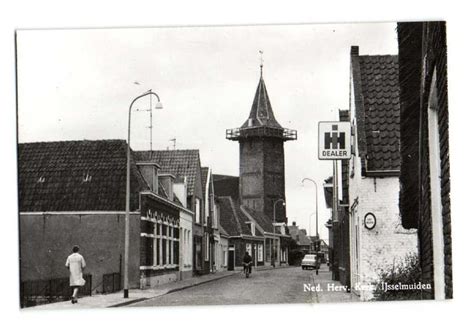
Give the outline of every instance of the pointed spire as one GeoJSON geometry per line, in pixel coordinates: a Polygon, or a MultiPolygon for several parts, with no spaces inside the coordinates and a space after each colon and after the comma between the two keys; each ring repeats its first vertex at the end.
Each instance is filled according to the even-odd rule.
{"type": "Polygon", "coordinates": [[[276,121],[271,105],[270,101],[263,78],[263,51],[260,50],[259,52],[261,56],[260,71],[260,78],[255,95],[251,110],[249,117],[246,121],[242,126],[242,128],[248,127],[269,126],[269,127],[282,128],[280,124],[276,121]]]}

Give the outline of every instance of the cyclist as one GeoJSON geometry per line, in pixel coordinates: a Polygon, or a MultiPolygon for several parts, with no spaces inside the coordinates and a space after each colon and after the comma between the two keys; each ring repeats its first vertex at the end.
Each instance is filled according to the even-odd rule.
{"type": "Polygon", "coordinates": [[[251,265],[252,261],[253,261],[251,256],[250,256],[248,252],[246,252],[243,259],[244,268],[244,270],[246,266],[249,271],[249,275],[251,272],[251,267],[252,267],[251,265]]]}

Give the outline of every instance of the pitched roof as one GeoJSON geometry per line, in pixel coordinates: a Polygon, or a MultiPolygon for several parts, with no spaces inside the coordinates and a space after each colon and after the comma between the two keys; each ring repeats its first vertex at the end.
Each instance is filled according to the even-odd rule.
{"type": "MultiPolygon", "coordinates": [[[[256,211],[247,207],[244,207],[246,212],[250,214],[250,215],[261,228],[266,232],[273,233],[273,228],[272,219],[266,216],[264,213],[256,211]]],[[[274,230],[276,233],[280,233],[280,229],[278,228],[274,230]]]]}
{"type": "Polygon", "coordinates": [[[301,230],[300,230],[297,237],[298,239],[299,245],[304,245],[304,246],[312,244],[311,243],[310,237],[307,236],[306,231],[307,230],[303,229],[301,230]]]}
{"type": "Polygon", "coordinates": [[[201,171],[202,187],[204,193],[206,189],[207,179],[208,179],[209,167],[203,167],[202,166],[201,171]]]}
{"type": "Polygon", "coordinates": [[[221,236],[225,236],[228,237],[229,235],[225,229],[224,229],[220,223],[219,222],[218,227],[219,231],[221,235],[221,236]]]}
{"type": "Polygon", "coordinates": [[[268,94],[266,88],[265,83],[261,75],[257,88],[253,102],[249,117],[241,127],[241,128],[252,127],[267,126],[277,128],[282,128],[280,124],[276,120],[273,112],[268,94]]]}
{"type": "Polygon", "coordinates": [[[367,159],[362,171],[381,171],[392,172],[395,176],[400,172],[400,129],[399,125],[400,119],[399,87],[398,76],[398,56],[390,55],[376,55],[372,56],[358,55],[358,47],[352,47],[351,52],[356,110],[358,142],[360,156],[367,159]]]}
{"type": "MultiPolygon", "coordinates": [[[[19,206],[21,212],[68,211],[125,211],[127,148],[127,143],[122,140],[107,140],[91,141],[85,140],[83,141],[71,141],[24,143],[18,145],[19,189],[19,206]]],[[[137,168],[132,156],[131,175],[131,210],[136,210],[138,206],[138,192],[148,188],[137,168]]]]}
{"type": "Polygon", "coordinates": [[[245,215],[241,211],[237,203],[234,202],[232,198],[227,196],[219,197],[217,199],[219,205],[220,213],[220,224],[224,229],[230,236],[251,235],[251,231],[249,225],[245,222],[249,221],[245,215]]]}
{"type": "Polygon", "coordinates": [[[138,161],[150,161],[155,162],[161,167],[161,172],[173,174],[177,177],[186,177],[188,185],[187,190],[188,196],[192,196],[194,193],[196,180],[198,177],[198,170],[200,170],[200,163],[199,150],[195,149],[189,150],[166,150],[152,151],[150,156],[150,151],[135,151],[135,156],[138,161]]]}
{"type": "Polygon", "coordinates": [[[233,176],[213,174],[214,192],[216,196],[228,196],[232,197],[235,201],[239,201],[239,177],[233,176]]]}

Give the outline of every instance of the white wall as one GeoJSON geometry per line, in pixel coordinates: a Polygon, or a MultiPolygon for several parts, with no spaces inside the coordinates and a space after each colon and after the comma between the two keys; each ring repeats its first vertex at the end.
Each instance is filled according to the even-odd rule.
{"type": "MultiPolygon", "coordinates": [[[[353,173],[353,177],[349,177],[349,194],[350,228],[351,263],[351,287],[356,294],[360,294],[362,300],[368,300],[372,298],[372,290],[362,290],[358,292],[354,289],[356,267],[358,263],[360,275],[359,281],[362,286],[368,286],[379,282],[378,274],[381,269],[388,269],[405,258],[410,253],[418,254],[416,229],[407,230],[402,227],[399,209],[399,195],[400,185],[398,177],[373,178],[361,176],[361,159],[359,155],[357,141],[357,126],[353,126],[356,132],[354,140],[355,154],[350,161],[349,170],[349,176],[353,173]],[[364,227],[364,216],[370,212],[376,216],[376,226],[371,230],[364,227]],[[356,238],[359,237],[359,261],[355,263],[356,238]],[[357,214],[353,215],[351,209],[357,201],[357,214]],[[357,222],[359,227],[357,233],[355,226],[357,222]]],[[[351,96],[351,121],[356,125],[354,97],[351,96]]]]}
{"type": "MultiPolygon", "coordinates": [[[[361,160],[358,156],[354,158],[354,176],[349,179],[349,208],[351,209],[357,199],[357,216],[351,215],[350,219],[351,229],[351,251],[355,246],[355,231],[354,226],[356,218],[359,226],[359,241],[360,258],[359,262],[360,272],[360,282],[362,286],[378,282],[378,274],[381,269],[388,269],[405,258],[408,253],[417,253],[417,236],[416,229],[407,230],[402,227],[399,209],[399,192],[400,186],[398,177],[373,178],[361,176],[361,160]],[[376,216],[376,226],[371,230],[364,227],[364,216],[370,212],[376,216]]],[[[368,300],[372,297],[372,290],[360,291],[361,299],[368,300]]],[[[354,263],[351,263],[351,275],[355,273],[354,263]]],[[[351,260],[356,260],[352,251],[351,253],[351,260]]]]}
{"type": "Polygon", "coordinates": [[[192,272],[192,236],[193,216],[192,214],[182,210],[180,212],[180,229],[181,233],[180,238],[180,271],[185,272],[192,272]]]}

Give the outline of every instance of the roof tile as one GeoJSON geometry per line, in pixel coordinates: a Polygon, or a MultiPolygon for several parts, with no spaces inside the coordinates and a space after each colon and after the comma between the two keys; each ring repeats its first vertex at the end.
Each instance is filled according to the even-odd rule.
{"type": "Polygon", "coordinates": [[[382,55],[370,56],[365,55],[354,57],[359,60],[360,74],[360,80],[363,103],[363,107],[365,118],[364,124],[358,124],[358,128],[364,128],[366,140],[367,171],[383,171],[385,170],[396,171],[400,170],[399,127],[400,110],[399,97],[398,70],[398,57],[391,55],[382,55]]]}
{"type": "MultiPolygon", "coordinates": [[[[127,143],[122,140],[107,140],[91,141],[86,140],[82,141],[71,141],[24,143],[18,144],[19,194],[19,204],[21,212],[70,211],[120,211],[125,209],[126,167],[127,157],[127,143]]],[[[139,172],[132,156],[131,175],[131,210],[138,209],[138,191],[149,189],[139,172]]]]}
{"type": "Polygon", "coordinates": [[[199,150],[195,149],[189,150],[175,150],[145,151],[135,151],[134,154],[138,161],[150,161],[155,162],[161,167],[161,172],[173,174],[176,177],[186,177],[188,185],[187,190],[188,196],[192,196],[194,193],[195,185],[199,168],[200,170],[200,163],[199,150]]]}

